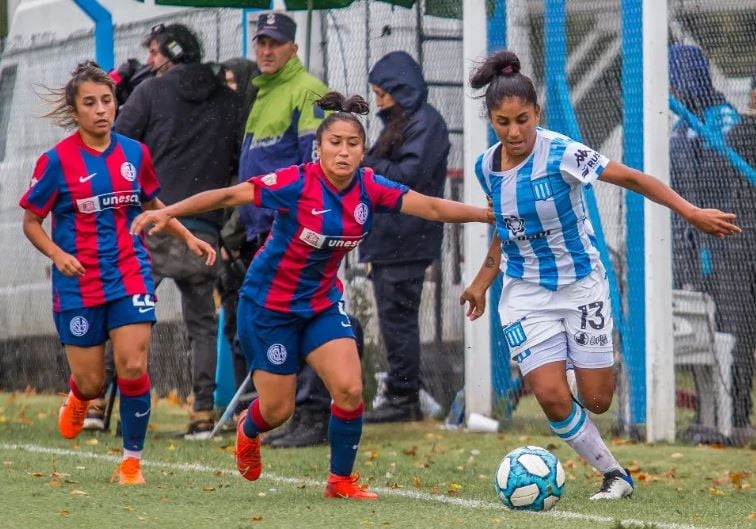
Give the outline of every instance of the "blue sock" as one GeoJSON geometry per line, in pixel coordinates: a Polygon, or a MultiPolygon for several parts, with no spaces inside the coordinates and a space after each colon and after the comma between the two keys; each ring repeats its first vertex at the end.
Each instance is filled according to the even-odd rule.
{"type": "Polygon", "coordinates": [[[259,399],[255,399],[248,407],[248,413],[243,424],[243,430],[245,435],[250,438],[254,438],[261,433],[271,430],[272,428],[262,417],[259,407],[259,399]]]}
{"type": "Polygon", "coordinates": [[[360,403],[357,409],[351,411],[343,410],[332,403],[329,425],[329,440],[331,455],[330,470],[332,474],[339,476],[349,476],[352,472],[362,432],[364,403],[360,403]]]}
{"type": "Polygon", "coordinates": [[[124,450],[139,451],[143,450],[150,414],[151,401],[150,396],[150,380],[146,373],[136,379],[128,380],[118,377],[117,381],[120,394],[120,407],[121,425],[124,450]]]}

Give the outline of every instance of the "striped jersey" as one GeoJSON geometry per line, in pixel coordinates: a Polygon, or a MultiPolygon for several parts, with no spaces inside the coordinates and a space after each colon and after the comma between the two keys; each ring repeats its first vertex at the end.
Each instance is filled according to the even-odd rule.
{"type": "Polygon", "coordinates": [[[587,276],[599,263],[599,254],[594,244],[595,237],[584,203],[583,186],[591,184],[599,177],[609,161],[606,157],[581,143],[549,130],[538,128],[534,147],[530,156],[514,168],[503,172],[494,167],[494,159],[500,160],[499,151],[502,143],[497,143],[479,156],[475,166],[476,175],[486,195],[491,199],[496,220],[496,231],[501,242],[502,254],[501,269],[507,276],[536,283],[551,291],[587,276]]]}
{"type": "Polygon", "coordinates": [[[20,206],[43,218],[52,213],[52,240],[64,251],[75,257],[86,270],[82,277],[66,277],[52,266],[53,309],[57,312],[82,307],[94,307],[134,294],[155,294],[149,255],[142,236],[131,236],[128,231],[132,222],[142,210],[142,203],[154,199],[160,190],[149,151],[144,144],[112,132],[110,146],[102,153],[86,146],[77,131],[39,157],[36,163],[30,187],[20,200],[20,206]]]}
{"type": "Polygon", "coordinates": [[[343,286],[337,276],[337,271],[344,256],[358,245],[371,229],[374,213],[397,211],[401,208],[402,198],[410,189],[376,174],[369,168],[359,168],[348,187],[339,190],[328,180],[317,161],[297,166],[293,166],[247,180],[254,184],[254,204],[259,207],[274,209],[278,212],[267,240],[254,259],[246,275],[240,296],[271,310],[309,317],[330,307],[341,299],[343,286]]]}

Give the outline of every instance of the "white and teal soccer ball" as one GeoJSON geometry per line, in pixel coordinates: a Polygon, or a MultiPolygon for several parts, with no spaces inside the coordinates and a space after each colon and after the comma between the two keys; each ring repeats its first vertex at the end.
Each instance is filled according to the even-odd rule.
{"type": "Polygon", "coordinates": [[[558,501],[563,493],[565,481],[565,473],[562,466],[556,457],[550,451],[534,446],[525,446],[513,450],[506,455],[500,463],[495,474],[494,483],[497,495],[508,508],[519,510],[542,511],[550,510],[558,501]]]}

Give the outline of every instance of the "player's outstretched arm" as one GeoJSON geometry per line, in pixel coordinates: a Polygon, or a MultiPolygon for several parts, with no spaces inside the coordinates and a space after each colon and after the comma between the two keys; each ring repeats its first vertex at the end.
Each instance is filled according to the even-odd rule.
{"type": "Polygon", "coordinates": [[[489,223],[493,222],[493,216],[488,209],[469,205],[455,201],[432,197],[410,190],[403,196],[401,212],[428,220],[452,223],[478,222],[489,223]]]}
{"type": "Polygon", "coordinates": [[[133,222],[130,229],[132,236],[140,233],[149,225],[154,226],[148,231],[149,236],[164,229],[172,218],[198,214],[222,208],[229,208],[244,204],[249,204],[253,202],[254,192],[254,185],[250,182],[244,182],[234,186],[210,190],[194,195],[164,208],[143,212],[133,222]]]}
{"type": "MultiPolygon", "coordinates": [[[[216,251],[210,244],[198,238],[189,230],[177,220],[173,218],[166,223],[165,231],[174,237],[184,242],[190,250],[196,255],[200,257],[205,257],[206,265],[211,267],[216,259],[216,251]]],[[[157,210],[166,208],[166,205],[156,198],[148,202],[143,203],[144,210],[157,210]]]]}
{"type": "Polygon", "coordinates": [[[705,209],[697,207],[686,200],[665,184],[653,177],[612,160],[600,175],[599,179],[639,193],[651,200],[667,207],[679,214],[689,223],[700,230],[720,238],[738,233],[742,231],[734,222],[736,218],[735,214],[723,212],[717,209],[705,209]]]}
{"type": "Polygon", "coordinates": [[[466,315],[472,322],[484,314],[486,306],[486,292],[497,276],[499,271],[501,253],[500,242],[495,232],[494,234],[487,255],[478,273],[470,285],[463,292],[460,297],[460,305],[465,305],[466,302],[469,303],[466,315]]]}
{"type": "Polygon", "coordinates": [[[42,226],[43,218],[28,210],[25,210],[22,224],[24,233],[33,245],[43,254],[52,260],[58,270],[65,276],[81,276],[85,274],[85,269],[75,257],[62,250],[48,235],[42,226]]]}

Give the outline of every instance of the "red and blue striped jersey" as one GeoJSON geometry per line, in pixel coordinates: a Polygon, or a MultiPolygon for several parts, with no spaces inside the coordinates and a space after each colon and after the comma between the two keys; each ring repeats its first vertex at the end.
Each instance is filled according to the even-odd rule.
{"type": "Polygon", "coordinates": [[[102,153],[86,146],[77,131],[38,158],[29,189],[20,200],[20,206],[43,218],[52,213],[52,240],[64,251],[75,257],[86,270],[82,277],[66,277],[52,266],[53,309],[57,312],[77,308],[98,306],[120,298],[137,294],[155,294],[150,257],[142,236],[131,236],[128,231],[132,222],[142,210],[142,203],[154,199],[160,190],[150,154],[146,145],[113,132],[110,146],[102,153]]]}
{"type": "Polygon", "coordinates": [[[376,174],[369,168],[359,169],[346,189],[339,190],[327,179],[317,161],[298,166],[294,166],[248,180],[254,184],[254,204],[259,207],[274,209],[278,212],[268,238],[250,266],[240,293],[245,298],[271,310],[308,317],[327,309],[341,299],[343,286],[337,276],[338,269],[344,256],[358,245],[371,229],[374,213],[396,211],[401,208],[402,198],[410,189],[376,174]]]}

